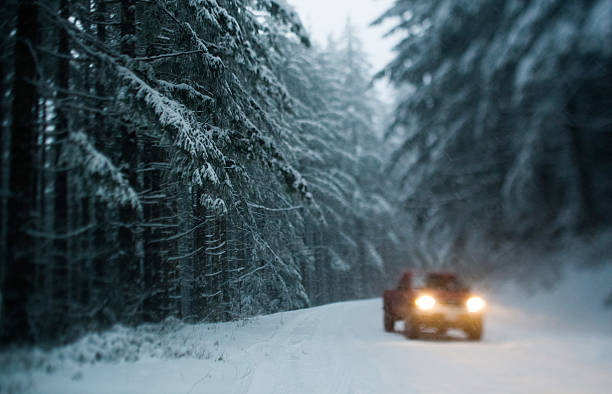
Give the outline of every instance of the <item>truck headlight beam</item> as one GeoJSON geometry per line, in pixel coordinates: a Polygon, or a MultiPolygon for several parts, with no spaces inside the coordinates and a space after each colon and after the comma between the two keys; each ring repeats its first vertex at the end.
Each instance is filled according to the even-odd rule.
{"type": "Polygon", "coordinates": [[[466,303],[467,308],[469,312],[478,312],[482,310],[484,308],[485,304],[484,300],[480,297],[475,296],[469,298],[466,303]]]}
{"type": "Polygon", "coordinates": [[[428,310],[433,308],[436,302],[434,298],[430,296],[426,295],[425,295],[418,297],[415,301],[416,306],[420,309],[423,310],[428,310]]]}

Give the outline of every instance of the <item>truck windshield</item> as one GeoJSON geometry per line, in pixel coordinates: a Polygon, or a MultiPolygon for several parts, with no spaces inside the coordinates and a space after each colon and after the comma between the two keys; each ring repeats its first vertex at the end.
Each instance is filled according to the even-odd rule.
{"type": "Polygon", "coordinates": [[[444,274],[429,274],[426,278],[425,283],[425,287],[435,289],[453,291],[462,290],[466,288],[466,287],[459,279],[452,275],[444,274]]]}

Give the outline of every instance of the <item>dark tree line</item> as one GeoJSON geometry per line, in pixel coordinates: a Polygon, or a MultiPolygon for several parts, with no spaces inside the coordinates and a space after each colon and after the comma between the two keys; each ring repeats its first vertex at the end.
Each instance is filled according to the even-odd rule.
{"type": "Polygon", "coordinates": [[[402,243],[385,191],[389,187],[382,176],[381,111],[370,86],[368,67],[351,28],[338,41],[325,48],[312,48],[295,12],[273,0],[22,0],[7,0],[1,7],[1,49],[2,201],[0,285],[2,300],[2,342],[67,340],[87,331],[118,323],[135,324],[175,316],[187,321],[218,321],[377,294],[390,266],[401,260],[402,243]]]}
{"type": "Polygon", "coordinates": [[[470,271],[475,275],[497,274],[536,278],[578,256],[577,264],[594,265],[609,261],[612,202],[612,61],[611,0],[577,1],[464,1],[444,0],[430,1],[398,0],[379,21],[388,18],[396,20],[394,31],[403,33],[396,49],[396,57],[380,74],[389,77],[401,92],[389,137],[400,141],[389,164],[406,212],[412,259],[424,265],[441,265],[470,271]],[[568,253],[559,257],[560,249],[568,253]]]}

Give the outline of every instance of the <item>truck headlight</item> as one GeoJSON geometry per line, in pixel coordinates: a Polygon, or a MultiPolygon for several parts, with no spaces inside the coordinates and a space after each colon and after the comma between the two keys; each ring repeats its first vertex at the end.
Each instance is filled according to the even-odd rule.
{"type": "Polygon", "coordinates": [[[484,308],[485,304],[484,300],[479,297],[475,296],[469,298],[466,303],[467,308],[469,312],[478,312],[482,310],[484,308]]]}
{"type": "Polygon", "coordinates": [[[432,309],[436,302],[434,298],[430,296],[426,295],[425,295],[418,297],[415,301],[416,306],[420,309],[423,310],[427,310],[432,309]]]}

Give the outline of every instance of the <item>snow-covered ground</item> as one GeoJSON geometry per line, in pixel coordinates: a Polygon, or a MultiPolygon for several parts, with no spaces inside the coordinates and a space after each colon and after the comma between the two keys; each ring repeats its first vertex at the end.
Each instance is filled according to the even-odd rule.
{"type": "MultiPolygon", "coordinates": [[[[568,303],[564,298],[576,293],[566,286],[566,290],[528,300],[520,296],[521,291],[516,289],[499,290],[488,306],[484,340],[480,342],[465,341],[460,333],[451,333],[447,337],[410,341],[400,334],[401,323],[397,323],[398,333],[383,333],[380,299],[339,303],[304,310],[282,313],[234,323],[170,327],[160,332],[150,328],[139,331],[119,330],[103,336],[86,337],[78,343],[40,358],[41,365],[26,373],[20,367],[8,372],[0,372],[0,390],[47,393],[304,393],[612,393],[612,328],[609,310],[594,320],[585,319],[585,313],[574,308],[592,308],[588,301],[568,303]],[[97,358],[123,360],[115,362],[91,362],[97,358]],[[568,306],[552,308],[555,299],[568,306]]],[[[596,273],[590,280],[607,282],[596,273]]],[[[598,306],[600,301],[590,297],[598,306]]]]}

